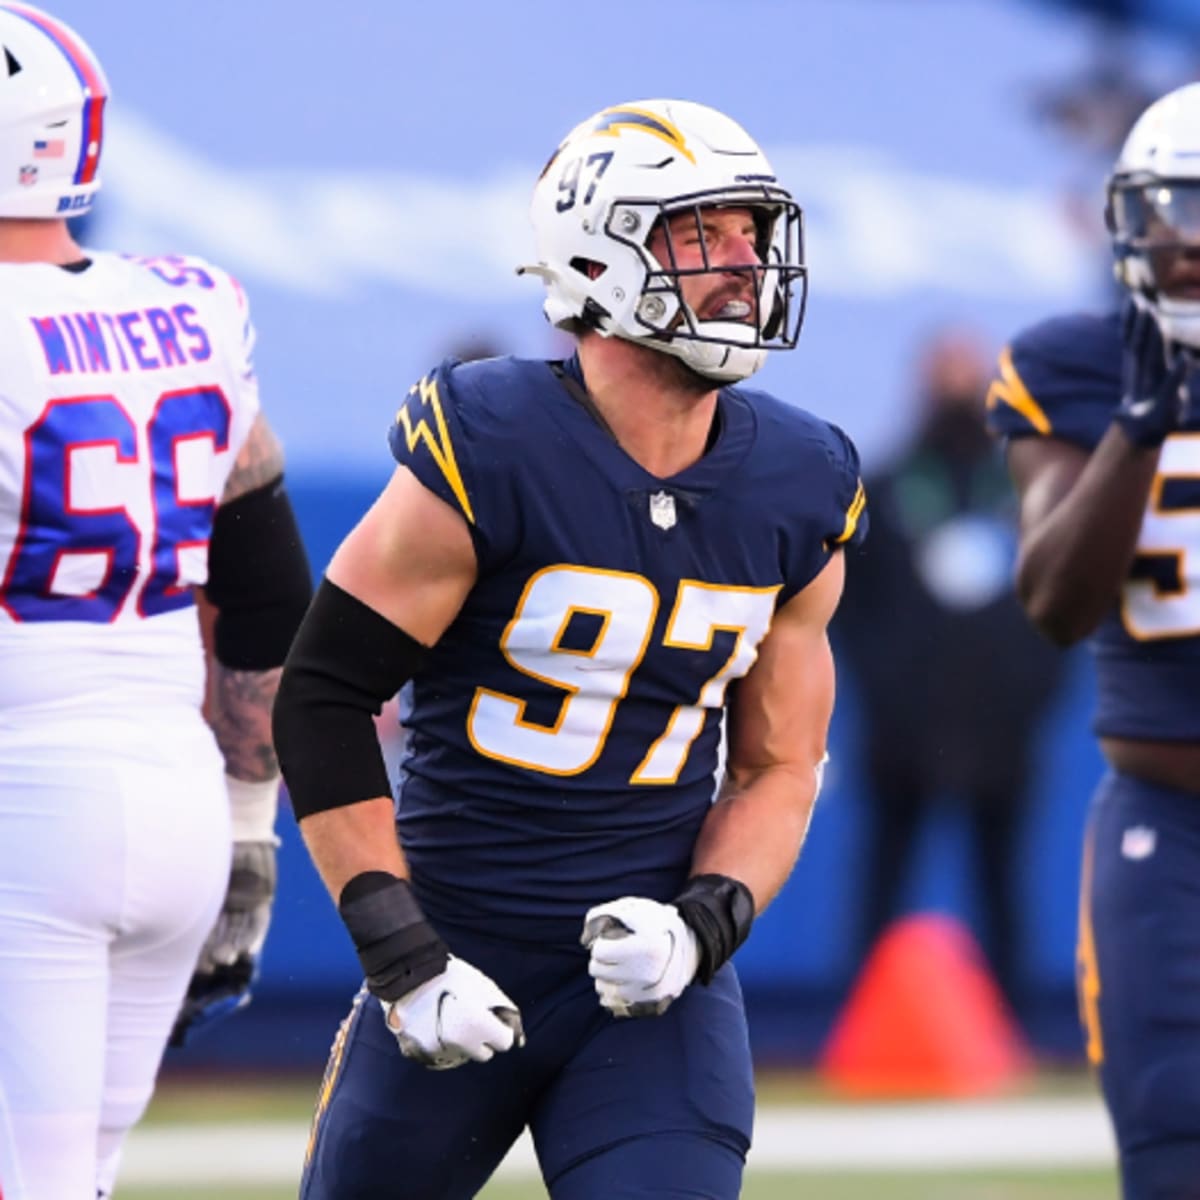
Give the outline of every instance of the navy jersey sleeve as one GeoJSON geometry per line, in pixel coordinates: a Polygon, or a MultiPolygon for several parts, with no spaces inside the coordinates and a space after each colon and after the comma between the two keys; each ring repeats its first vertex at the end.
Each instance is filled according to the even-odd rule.
{"type": "Polygon", "coordinates": [[[387,438],[396,461],[410,470],[423,485],[458,511],[467,523],[481,568],[495,565],[511,552],[520,510],[511,491],[512,471],[505,468],[505,448],[509,440],[504,420],[503,405],[494,402],[504,388],[489,388],[489,363],[470,364],[467,368],[450,358],[413,386],[400,406],[387,438]]]}
{"type": "Polygon", "coordinates": [[[851,439],[838,427],[809,417],[812,424],[805,442],[806,455],[791,459],[791,485],[802,489],[800,509],[804,519],[789,530],[784,551],[785,584],[780,596],[781,604],[801,590],[818,575],[836,551],[860,545],[866,536],[868,527],[867,499],[860,473],[859,455],[851,439]],[[808,465],[799,470],[805,458],[808,465]]]}
{"type": "Polygon", "coordinates": [[[848,548],[858,547],[865,538],[868,530],[867,498],[860,472],[860,462],[857,450],[850,438],[840,428],[830,425],[829,429],[831,441],[831,462],[834,468],[835,482],[829,513],[829,532],[826,540],[833,546],[848,548]]]}
{"type": "Polygon", "coordinates": [[[1119,403],[1121,387],[1121,344],[1116,316],[1075,315],[1050,319],[1021,332],[1000,354],[997,372],[987,395],[987,419],[990,432],[1000,438],[1053,437],[1091,449],[1101,440],[1119,403]]]}

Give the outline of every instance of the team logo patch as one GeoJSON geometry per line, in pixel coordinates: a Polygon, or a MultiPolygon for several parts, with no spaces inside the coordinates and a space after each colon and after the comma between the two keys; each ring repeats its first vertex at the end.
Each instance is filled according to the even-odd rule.
{"type": "Polygon", "coordinates": [[[21,165],[18,175],[18,182],[20,186],[28,187],[36,184],[39,174],[39,170],[37,165],[21,165]]]}
{"type": "Polygon", "coordinates": [[[688,147],[681,131],[670,121],[652,112],[630,107],[619,107],[605,110],[599,114],[592,124],[590,132],[597,135],[618,137],[623,129],[634,130],[649,134],[660,139],[691,162],[695,162],[695,156],[688,147]]]}
{"type": "Polygon", "coordinates": [[[411,387],[408,395],[396,414],[396,423],[403,432],[407,449],[411,454],[420,443],[425,446],[451,489],[468,521],[474,524],[475,519],[457,461],[436,379],[427,376],[411,387]],[[418,411],[415,419],[409,410],[411,405],[418,411]]]}
{"type": "Polygon", "coordinates": [[[1128,827],[1124,832],[1121,844],[1121,852],[1123,857],[1133,860],[1143,860],[1154,854],[1156,847],[1156,831],[1152,828],[1142,825],[1128,827]]]}
{"type": "Polygon", "coordinates": [[[649,499],[649,511],[651,522],[664,531],[672,528],[676,523],[677,518],[674,497],[666,491],[660,491],[651,495],[649,499]]]}

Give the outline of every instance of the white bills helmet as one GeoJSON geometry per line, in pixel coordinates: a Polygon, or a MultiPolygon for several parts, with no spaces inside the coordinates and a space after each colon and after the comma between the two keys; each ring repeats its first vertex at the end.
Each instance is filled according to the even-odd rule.
{"type": "Polygon", "coordinates": [[[49,218],[73,216],[89,209],[100,184],[98,170],[103,134],[104,109],[109,92],[104,72],[86,43],[64,23],[28,4],[0,0],[0,218],[49,218]]]}
{"type": "Polygon", "coordinates": [[[1142,301],[1154,310],[1165,338],[1200,348],[1200,82],[1175,89],[1149,106],[1135,123],[1122,148],[1109,181],[1106,219],[1113,238],[1117,277],[1142,301]]]}
{"type": "Polygon", "coordinates": [[[531,211],[539,262],[519,269],[540,276],[546,284],[545,315],[557,328],[591,328],[606,336],[618,336],[677,357],[698,373],[719,383],[745,379],[762,365],[769,349],[791,349],[798,338],[807,292],[801,209],[787,189],[780,185],[761,149],[737,123],[711,108],[692,102],[655,98],[605,109],[574,128],[547,163],[535,188],[531,211]],[[680,268],[668,238],[667,261],[659,262],[646,247],[658,223],[673,215],[714,207],[748,209],[755,220],[758,264],[718,268],[752,276],[755,310],[750,320],[701,319],[684,300],[680,280],[712,269],[706,265],[680,268]]]}

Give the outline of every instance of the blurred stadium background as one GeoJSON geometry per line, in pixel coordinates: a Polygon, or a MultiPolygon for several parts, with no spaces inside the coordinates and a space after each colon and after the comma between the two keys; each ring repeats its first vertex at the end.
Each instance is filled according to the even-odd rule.
{"type": "MultiPolygon", "coordinates": [[[[512,272],[531,253],[525,206],[533,179],[565,130],[594,110],[625,99],[676,95],[701,100],[734,115],[758,138],[806,210],[812,295],[799,349],[764,369],[762,385],[843,425],[872,465],[898,444],[911,426],[914,346],[939,326],[969,323],[994,350],[1019,326],[1058,309],[1104,304],[1110,287],[1100,211],[1104,171],[1131,117],[1150,97],[1194,76],[1200,19],[1194,0],[691,0],[671,6],[612,0],[600,7],[538,0],[448,0],[431,6],[369,0],[333,7],[310,0],[221,0],[166,6],[153,0],[53,0],[53,10],[88,36],[114,81],[103,193],[85,240],[140,253],[193,252],[211,257],[241,277],[255,311],[264,402],[287,447],[290,486],[317,573],[391,470],[383,434],[406,388],[442,355],[480,344],[532,356],[563,349],[540,315],[539,288],[512,272]]],[[[795,1119],[787,1154],[752,1169],[747,1197],[878,1195],[936,1197],[1113,1196],[1105,1126],[1082,1070],[1071,985],[1080,825],[1099,762],[1087,731],[1088,667],[1075,657],[1067,686],[1040,736],[1036,810],[1022,847],[1022,999],[1018,1025],[1039,1072],[1006,1077],[1025,1107],[983,1112],[984,1123],[1012,1129],[1025,1154],[1006,1157],[951,1125],[952,1108],[917,1111],[933,1134],[925,1161],[888,1158],[889,1134],[866,1119],[884,1110],[827,1107],[823,1084],[785,1075],[769,1085],[763,1121],[795,1119]],[[1057,1155],[1018,1121],[1044,1101],[1063,1117],[1057,1155]],[[838,1162],[805,1151],[825,1144],[846,1147],[838,1162]],[[842,1119],[845,1135],[813,1133],[829,1117],[842,1119]]],[[[289,1196],[306,1114],[331,1035],[357,982],[353,952],[285,814],[279,898],[255,1004],[192,1048],[168,1055],[161,1095],[130,1149],[128,1196],[289,1196]],[[225,1125],[213,1144],[201,1136],[212,1121],[243,1124],[260,1148],[239,1176],[225,1125]],[[192,1137],[156,1176],[154,1138],[192,1137]],[[280,1131],[282,1163],[266,1171],[272,1130],[280,1131]],[[216,1184],[204,1167],[235,1172],[216,1184]]],[[[749,1001],[756,1056],[764,1071],[813,1067],[859,973],[852,936],[862,884],[856,869],[866,811],[856,759],[854,681],[843,679],[826,788],[800,868],[737,958],[749,1001]]],[[[979,902],[962,853],[962,833],[951,811],[927,831],[905,902],[974,924],[979,902]]],[[[487,1196],[500,1200],[541,1194],[516,1166],[487,1196]]],[[[935,964],[914,959],[909,970],[931,992],[946,983],[935,964]]]]}

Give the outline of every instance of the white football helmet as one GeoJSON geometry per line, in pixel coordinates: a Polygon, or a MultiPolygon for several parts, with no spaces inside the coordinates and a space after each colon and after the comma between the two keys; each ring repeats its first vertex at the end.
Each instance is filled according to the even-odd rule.
{"type": "Polygon", "coordinates": [[[790,349],[797,343],[807,292],[801,207],[780,184],[760,148],[736,122],[709,107],[687,101],[654,99],[607,108],[578,125],[558,147],[535,186],[531,212],[539,261],[518,271],[539,275],[546,284],[545,315],[557,327],[594,329],[605,336],[618,336],[678,357],[699,374],[721,383],[744,379],[762,366],[768,349],[790,349]],[[646,247],[658,223],[670,215],[715,207],[747,208],[756,220],[759,265],[719,266],[718,271],[751,275],[756,306],[750,320],[702,320],[683,298],[681,278],[710,271],[709,265],[680,269],[668,238],[667,262],[659,262],[646,247]]]}
{"type": "Polygon", "coordinates": [[[100,184],[98,170],[103,134],[104,107],[109,93],[103,69],[84,41],[65,24],[34,7],[11,0],[0,0],[0,218],[49,218],[74,216],[89,209],[100,184]]]}
{"type": "Polygon", "coordinates": [[[1200,83],[1192,83],[1174,90],[1151,104],[1136,121],[1122,148],[1109,181],[1106,217],[1113,240],[1117,276],[1141,302],[1153,308],[1165,339],[1200,348],[1200,83]]]}

